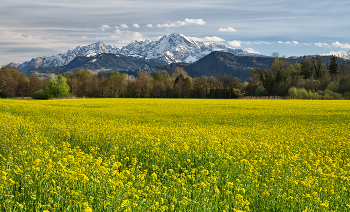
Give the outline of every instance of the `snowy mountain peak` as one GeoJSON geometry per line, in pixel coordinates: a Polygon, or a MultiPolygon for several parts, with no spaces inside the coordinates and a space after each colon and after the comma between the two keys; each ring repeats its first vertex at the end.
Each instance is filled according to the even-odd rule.
{"type": "Polygon", "coordinates": [[[21,68],[24,73],[34,68],[54,67],[67,65],[70,62],[75,58],[79,56],[94,56],[98,54],[105,53],[119,54],[127,56],[130,55],[135,55],[147,58],[155,59],[164,61],[168,63],[180,62],[191,63],[196,61],[214,51],[220,51],[232,53],[239,56],[248,55],[257,55],[241,49],[235,49],[220,43],[212,43],[208,44],[200,41],[196,41],[184,35],[176,33],[171,33],[173,34],[162,36],[158,41],[151,41],[147,39],[143,41],[134,41],[125,46],[120,49],[112,45],[105,44],[100,41],[87,45],[81,45],[72,50],[70,50],[66,53],[48,57],[39,57],[23,63],[10,65],[21,68]]]}
{"type": "Polygon", "coordinates": [[[331,51],[330,53],[322,54],[320,55],[323,56],[332,56],[332,55],[336,56],[340,58],[346,59],[350,59],[350,53],[344,52],[346,51],[341,51],[337,52],[331,51]]]}

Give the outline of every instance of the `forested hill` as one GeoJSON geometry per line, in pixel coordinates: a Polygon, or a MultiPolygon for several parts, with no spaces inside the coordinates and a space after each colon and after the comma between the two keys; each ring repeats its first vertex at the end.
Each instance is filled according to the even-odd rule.
{"type": "MultiPolygon", "coordinates": [[[[156,67],[161,70],[165,70],[170,73],[176,67],[180,67],[184,69],[191,77],[202,76],[211,76],[224,75],[224,74],[239,78],[243,82],[248,81],[250,74],[250,70],[257,67],[267,70],[270,69],[270,66],[274,58],[270,57],[254,56],[238,56],[230,53],[215,51],[195,62],[190,64],[176,63],[168,65],[164,65],[156,67]]],[[[297,61],[300,63],[304,57],[290,57],[286,59],[289,64],[293,64],[297,61]]],[[[330,59],[330,56],[321,56],[321,58],[325,63],[329,63],[330,59]]]]}
{"type": "Polygon", "coordinates": [[[268,69],[270,64],[271,58],[269,57],[247,56],[237,56],[231,53],[221,52],[215,51],[195,62],[191,64],[176,64],[166,65],[158,67],[160,69],[167,70],[168,72],[172,70],[174,66],[179,66],[183,68],[191,77],[200,76],[211,76],[224,75],[224,74],[239,78],[243,81],[247,81],[250,75],[250,70],[257,67],[268,69]]]}

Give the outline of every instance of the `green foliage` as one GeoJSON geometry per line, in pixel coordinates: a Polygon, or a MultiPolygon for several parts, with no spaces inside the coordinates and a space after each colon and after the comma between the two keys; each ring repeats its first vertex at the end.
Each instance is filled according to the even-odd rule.
{"type": "Polygon", "coordinates": [[[301,99],[309,99],[309,92],[304,88],[299,89],[297,90],[298,94],[298,97],[301,99]]]}
{"type": "Polygon", "coordinates": [[[6,98],[6,96],[5,91],[4,93],[1,89],[0,92],[0,98],[6,98]]]}
{"type": "Polygon", "coordinates": [[[332,55],[329,67],[330,74],[333,76],[337,75],[338,71],[337,57],[334,55],[332,55]]]}
{"type": "Polygon", "coordinates": [[[291,98],[296,98],[298,94],[296,87],[291,87],[290,89],[289,87],[288,93],[291,98]]]}
{"type": "Polygon", "coordinates": [[[331,81],[328,85],[326,89],[324,90],[330,90],[328,91],[336,92],[337,91],[339,86],[339,82],[337,81],[331,81]]]}
{"type": "Polygon", "coordinates": [[[258,87],[259,86],[254,83],[250,83],[247,85],[246,86],[244,90],[245,92],[245,96],[255,96],[255,92],[258,87]]]}
{"type": "Polygon", "coordinates": [[[323,68],[322,67],[322,62],[320,58],[319,57],[318,55],[316,58],[316,61],[313,57],[312,62],[313,68],[315,72],[315,78],[318,79],[322,77],[323,68]]]}
{"type": "Polygon", "coordinates": [[[274,75],[275,81],[277,86],[280,82],[285,81],[286,77],[287,79],[286,70],[288,65],[288,61],[284,58],[275,58],[270,68],[272,72],[274,75]]]}
{"type": "Polygon", "coordinates": [[[255,91],[255,95],[258,96],[265,96],[269,93],[268,92],[264,87],[265,86],[260,85],[260,87],[259,85],[255,91]]]}
{"type": "Polygon", "coordinates": [[[170,77],[170,76],[168,72],[164,70],[165,71],[160,71],[158,70],[154,75],[154,81],[159,82],[163,82],[171,78],[170,77]]]}
{"type": "Polygon", "coordinates": [[[290,97],[292,98],[303,99],[343,99],[343,96],[340,94],[329,90],[321,91],[320,90],[316,92],[317,91],[308,90],[304,88],[301,88],[291,87],[288,92],[290,97]]]}
{"type": "Polygon", "coordinates": [[[184,76],[181,74],[177,76],[175,80],[175,83],[174,84],[180,83],[184,81],[184,76]]]}
{"type": "Polygon", "coordinates": [[[309,58],[310,57],[304,56],[302,61],[301,64],[301,75],[304,76],[305,79],[309,79],[312,74],[311,62],[309,58]]]}
{"type": "Polygon", "coordinates": [[[48,97],[46,93],[45,94],[44,90],[40,90],[36,92],[32,95],[33,100],[34,99],[44,100],[48,99],[48,97]]]}
{"type": "Polygon", "coordinates": [[[69,92],[70,88],[65,77],[62,75],[56,75],[58,76],[51,74],[48,83],[48,87],[44,89],[45,94],[49,97],[47,98],[63,98],[71,96],[71,95],[69,92]]]}
{"type": "Polygon", "coordinates": [[[342,93],[350,92],[350,77],[348,76],[349,77],[345,77],[341,79],[340,79],[338,88],[337,92],[342,93]]]}

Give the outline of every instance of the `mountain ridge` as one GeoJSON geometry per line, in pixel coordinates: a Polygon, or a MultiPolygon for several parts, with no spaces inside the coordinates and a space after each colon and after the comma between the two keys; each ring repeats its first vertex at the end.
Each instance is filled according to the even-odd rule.
{"type": "Polygon", "coordinates": [[[142,57],[145,59],[154,59],[166,62],[167,64],[180,62],[191,63],[198,60],[214,51],[221,51],[230,53],[241,56],[253,55],[257,56],[257,54],[248,52],[248,51],[241,49],[235,49],[220,43],[205,43],[200,41],[196,41],[182,34],[172,33],[173,34],[163,36],[157,41],[152,41],[148,40],[142,41],[134,41],[125,46],[120,49],[112,45],[106,44],[100,41],[94,43],[89,45],[80,45],[73,49],[69,50],[65,53],[47,57],[46,56],[34,58],[32,60],[21,63],[10,63],[8,65],[20,68],[24,73],[35,68],[50,68],[63,66],[67,65],[77,57],[82,56],[89,57],[104,53],[119,54],[127,56],[132,55],[142,57]]]}

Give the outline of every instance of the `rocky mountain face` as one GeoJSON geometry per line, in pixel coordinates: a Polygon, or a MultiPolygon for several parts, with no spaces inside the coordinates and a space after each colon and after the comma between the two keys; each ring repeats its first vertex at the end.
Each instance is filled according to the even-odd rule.
{"type": "Polygon", "coordinates": [[[118,49],[116,47],[109,45],[107,45],[102,42],[97,42],[90,45],[84,46],[77,46],[74,50],[70,50],[66,53],[53,56],[49,57],[42,57],[34,58],[30,61],[28,61],[18,64],[10,64],[8,65],[16,67],[20,68],[23,72],[26,72],[32,69],[37,68],[48,68],[64,66],[68,64],[74,59],[77,57],[84,56],[92,56],[103,53],[111,53],[116,54],[118,49]]]}
{"type": "Polygon", "coordinates": [[[48,57],[40,57],[18,64],[11,63],[10,66],[19,67],[24,73],[35,68],[49,68],[65,66],[67,65],[77,57],[91,57],[103,53],[118,54],[126,56],[132,56],[137,58],[141,58],[141,60],[149,60],[151,59],[167,63],[192,63],[209,54],[214,51],[219,51],[231,53],[238,56],[257,55],[241,49],[234,49],[219,43],[211,43],[209,44],[194,40],[181,34],[172,33],[174,34],[163,36],[157,41],[151,41],[147,40],[143,41],[135,41],[119,49],[112,45],[108,45],[101,42],[97,42],[90,45],[82,46],[78,46],[74,49],[70,50],[66,53],[48,57]]]}
{"type": "Polygon", "coordinates": [[[142,71],[147,71],[152,73],[150,74],[154,74],[157,70],[153,65],[166,64],[152,59],[147,60],[132,56],[126,56],[118,54],[107,53],[103,53],[89,56],[79,56],[75,58],[69,63],[67,65],[55,67],[40,67],[32,69],[26,73],[29,74],[35,74],[40,76],[47,75],[52,73],[57,75],[58,74],[62,74],[66,72],[74,70],[75,68],[79,68],[91,70],[100,70],[113,71],[117,71],[131,75],[137,75],[137,72],[142,71]]]}
{"type": "Polygon", "coordinates": [[[158,41],[152,42],[148,40],[139,42],[137,41],[133,42],[126,46],[121,49],[120,54],[125,55],[139,55],[164,61],[168,63],[190,63],[194,62],[207,55],[214,51],[218,51],[227,52],[240,56],[252,55],[256,55],[241,49],[234,49],[227,46],[219,43],[215,43],[207,44],[199,41],[195,41],[190,38],[180,34],[173,33],[173,34],[161,37],[158,41]]]}

